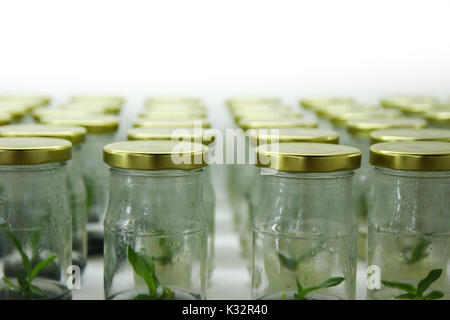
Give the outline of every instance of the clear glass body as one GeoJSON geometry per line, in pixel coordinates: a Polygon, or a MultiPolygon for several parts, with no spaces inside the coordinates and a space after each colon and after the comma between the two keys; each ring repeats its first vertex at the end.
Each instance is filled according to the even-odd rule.
{"type": "Polygon", "coordinates": [[[211,278],[214,269],[215,249],[214,240],[215,242],[215,203],[216,203],[214,190],[212,182],[211,171],[211,167],[206,167],[201,175],[203,175],[202,179],[204,184],[202,188],[204,193],[202,196],[202,202],[205,206],[205,210],[208,227],[208,266],[208,277],[211,278]]]}
{"type": "MultiPolygon", "coordinates": [[[[368,253],[368,263],[380,269],[382,281],[387,281],[407,283],[416,287],[420,281],[432,270],[441,268],[442,274],[430,287],[425,294],[435,290],[442,291],[445,300],[450,298],[449,258],[450,236],[450,172],[414,171],[406,171],[394,170],[376,167],[373,174],[374,184],[373,206],[369,214],[368,253]]],[[[406,292],[383,285],[378,289],[368,290],[368,299],[393,299],[406,292]]]]}
{"type": "Polygon", "coordinates": [[[263,196],[256,208],[253,229],[252,278],[251,290],[253,299],[297,299],[301,297],[305,299],[355,299],[356,261],[356,243],[357,223],[351,208],[351,193],[353,172],[348,171],[325,173],[295,173],[279,172],[269,169],[261,169],[261,174],[259,178],[263,196]],[[298,289],[297,282],[305,289],[320,285],[331,278],[335,279],[341,276],[341,282],[330,287],[312,291],[305,295],[298,289]]]}
{"type": "Polygon", "coordinates": [[[103,230],[102,223],[107,209],[109,192],[108,177],[108,167],[103,161],[103,146],[114,141],[115,133],[109,133],[107,134],[94,134],[86,136],[86,141],[83,146],[82,151],[82,171],[87,193],[88,221],[87,229],[88,231],[89,253],[100,254],[103,252],[103,230]]]}
{"type": "Polygon", "coordinates": [[[111,185],[109,207],[104,221],[105,237],[104,262],[104,280],[105,298],[110,299],[204,299],[207,280],[207,242],[208,224],[203,199],[204,173],[203,169],[185,171],[173,170],[154,171],[126,170],[111,168],[111,185]]]}
{"type": "Polygon", "coordinates": [[[66,270],[71,265],[72,223],[71,212],[69,206],[66,185],[66,172],[64,163],[50,163],[50,164],[19,166],[0,166],[0,299],[71,299],[71,294],[66,285],[66,270]]]}
{"type": "Polygon", "coordinates": [[[363,261],[367,261],[367,234],[368,224],[367,219],[370,209],[372,201],[371,196],[373,192],[372,173],[371,167],[369,163],[370,151],[369,152],[370,144],[370,139],[349,135],[349,145],[357,148],[362,152],[361,167],[355,171],[353,194],[352,202],[354,212],[358,220],[358,224],[359,228],[358,233],[358,258],[363,261]]]}
{"type": "Polygon", "coordinates": [[[433,128],[446,129],[450,129],[450,124],[440,123],[430,123],[429,121],[429,127],[433,128]]]}
{"type": "Polygon", "coordinates": [[[84,271],[87,261],[87,232],[86,228],[88,211],[87,213],[86,189],[83,178],[81,161],[82,157],[81,155],[82,147],[80,144],[73,147],[72,154],[72,160],[68,161],[66,168],[67,174],[67,180],[69,203],[72,215],[72,264],[79,266],[81,271],[84,271]]]}

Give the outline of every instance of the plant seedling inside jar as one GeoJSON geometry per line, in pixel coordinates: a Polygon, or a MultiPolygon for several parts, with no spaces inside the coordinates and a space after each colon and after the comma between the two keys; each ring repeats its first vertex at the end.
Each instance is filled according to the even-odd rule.
{"type": "MultiPolygon", "coordinates": [[[[297,293],[294,294],[294,298],[297,300],[308,300],[306,297],[308,294],[314,291],[321,289],[333,287],[337,286],[345,280],[345,278],[343,277],[332,277],[318,285],[310,286],[312,287],[303,288],[303,287],[300,283],[300,281],[296,277],[297,293]]],[[[287,292],[283,291],[281,299],[286,301],[286,293],[287,292]]]]}

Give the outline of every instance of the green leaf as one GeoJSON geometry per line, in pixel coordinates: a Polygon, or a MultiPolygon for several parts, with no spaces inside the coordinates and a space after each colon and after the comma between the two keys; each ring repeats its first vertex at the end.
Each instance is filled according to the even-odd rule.
{"type": "Polygon", "coordinates": [[[124,244],[127,246],[128,259],[134,270],[136,274],[143,278],[147,285],[149,290],[149,294],[152,296],[157,296],[157,290],[158,282],[156,278],[155,271],[155,267],[153,261],[143,255],[140,254],[135,251],[128,244],[124,244]]]}
{"type": "Polygon", "coordinates": [[[2,224],[1,226],[0,224],[0,229],[4,229],[5,230],[2,230],[10,239],[13,243],[17,250],[18,250],[22,260],[23,265],[27,274],[31,274],[31,266],[28,257],[24,251],[20,242],[15,235],[11,232],[5,229],[6,225],[2,224]]]}
{"type": "Polygon", "coordinates": [[[395,297],[397,299],[402,299],[411,300],[416,299],[416,295],[412,293],[405,293],[407,294],[402,294],[395,297]]]}
{"type": "Polygon", "coordinates": [[[24,276],[19,270],[16,274],[17,280],[22,292],[25,299],[32,299],[32,293],[31,288],[29,283],[24,276]]]}
{"type": "Polygon", "coordinates": [[[427,276],[418,283],[417,290],[417,294],[420,298],[421,297],[425,291],[429,288],[431,284],[437,280],[441,275],[442,273],[442,269],[434,269],[429,272],[427,276]]]}
{"type": "Polygon", "coordinates": [[[330,278],[324,282],[314,287],[317,289],[332,287],[337,286],[345,280],[345,278],[341,277],[334,277],[330,278]]]}
{"type": "Polygon", "coordinates": [[[8,277],[4,276],[2,277],[4,278],[2,278],[4,282],[8,285],[8,289],[19,290],[19,289],[8,277]]]}
{"type": "Polygon", "coordinates": [[[45,296],[44,295],[43,291],[38,287],[30,284],[30,288],[32,292],[41,297],[45,296]]]}
{"type": "Polygon", "coordinates": [[[433,300],[440,299],[444,297],[444,294],[440,291],[432,291],[432,292],[425,296],[424,299],[427,300],[433,300]]]}
{"type": "Polygon", "coordinates": [[[385,286],[391,288],[398,289],[414,295],[416,294],[416,288],[412,285],[407,283],[397,282],[393,282],[389,281],[381,280],[381,283],[385,286]]]}
{"type": "Polygon", "coordinates": [[[155,297],[150,295],[144,294],[139,294],[132,300],[155,300],[155,297]]]}
{"type": "Polygon", "coordinates": [[[31,282],[39,273],[42,269],[52,263],[57,257],[56,255],[53,255],[51,256],[45,260],[40,262],[39,264],[35,266],[29,276],[29,281],[31,282]]]}
{"type": "Polygon", "coordinates": [[[161,296],[160,297],[161,300],[173,300],[175,296],[174,292],[169,288],[167,287],[163,287],[163,292],[161,296]]]}
{"type": "Polygon", "coordinates": [[[297,258],[291,258],[286,256],[281,253],[278,253],[278,257],[280,261],[281,264],[285,267],[290,270],[295,270],[297,267],[299,262],[297,258]]]}
{"type": "Polygon", "coordinates": [[[408,264],[413,264],[423,259],[428,255],[426,251],[431,242],[425,239],[420,239],[417,245],[413,250],[411,254],[411,258],[406,260],[408,264]]]}
{"type": "Polygon", "coordinates": [[[281,296],[281,300],[286,300],[286,293],[287,292],[283,291],[281,296]]]}

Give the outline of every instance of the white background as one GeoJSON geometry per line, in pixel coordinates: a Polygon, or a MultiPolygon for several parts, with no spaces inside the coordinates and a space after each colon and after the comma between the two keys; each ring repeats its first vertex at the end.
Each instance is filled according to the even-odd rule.
{"type": "Polygon", "coordinates": [[[171,1],[103,1],[85,0],[69,1],[2,1],[0,3],[0,93],[23,92],[39,92],[51,94],[60,102],[73,93],[112,93],[126,95],[133,111],[140,109],[144,96],[157,94],[185,94],[202,96],[211,108],[221,108],[224,97],[239,94],[254,94],[277,95],[292,105],[299,97],[314,94],[352,95],[364,103],[374,102],[382,94],[432,94],[447,100],[450,90],[450,1],[379,0],[375,1],[285,1],[207,0],[171,1]]]}

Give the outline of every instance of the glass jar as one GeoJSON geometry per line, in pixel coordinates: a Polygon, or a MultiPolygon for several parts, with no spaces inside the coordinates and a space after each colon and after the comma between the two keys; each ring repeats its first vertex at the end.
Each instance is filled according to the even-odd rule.
{"type": "Polygon", "coordinates": [[[316,143],[280,143],[262,145],[257,148],[258,160],[257,166],[261,168],[260,172],[263,197],[256,209],[253,231],[252,277],[251,284],[253,299],[354,299],[356,284],[356,241],[357,223],[351,209],[351,193],[353,170],[360,166],[361,154],[356,148],[340,145],[316,143]]]}
{"type": "MultiPolygon", "coordinates": [[[[230,178],[231,196],[234,227],[237,233],[241,234],[247,230],[245,221],[248,221],[249,214],[249,198],[252,185],[253,169],[254,159],[254,152],[250,142],[248,134],[255,130],[262,128],[269,129],[298,128],[317,128],[317,121],[309,119],[283,118],[282,119],[262,120],[246,118],[242,118],[239,123],[241,129],[238,133],[236,139],[236,151],[234,159],[234,163],[231,167],[230,178]]],[[[242,254],[244,258],[249,258],[250,249],[245,239],[241,237],[240,242],[242,250],[242,254]]]]}
{"type": "Polygon", "coordinates": [[[348,145],[358,148],[362,153],[362,157],[361,168],[355,172],[353,195],[353,209],[358,219],[359,230],[358,235],[358,258],[363,261],[367,261],[367,219],[370,203],[370,197],[372,181],[371,174],[371,168],[369,164],[370,133],[375,130],[399,128],[426,128],[426,123],[423,119],[401,118],[396,119],[378,119],[356,120],[347,121],[346,126],[349,139],[348,145]]]}
{"type": "MultiPolygon", "coordinates": [[[[128,130],[127,134],[129,140],[152,140],[175,141],[196,142],[208,146],[210,152],[214,148],[215,134],[209,130],[198,130],[186,128],[181,128],[177,129],[171,128],[133,128],[128,130]]],[[[215,247],[214,243],[215,239],[215,214],[216,198],[212,181],[210,166],[206,166],[202,175],[203,186],[202,189],[204,193],[202,203],[205,207],[206,217],[208,224],[208,277],[211,278],[214,269],[215,259],[215,247]]]]}
{"type": "Polygon", "coordinates": [[[63,126],[80,126],[85,128],[87,132],[86,140],[81,151],[82,172],[87,194],[88,220],[87,230],[88,232],[88,253],[99,254],[103,253],[103,231],[102,222],[107,208],[109,192],[108,175],[107,166],[103,163],[101,150],[103,146],[114,141],[114,136],[118,129],[119,125],[119,118],[115,116],[99,115],[69,115],[65,116],[62,115],[58,116],[45,116],[40,118],[40,122],[45,124],[63,126]]]}
{"type": "Polygon", "coordinates": [[[16,125],[11,125],[0,127],[0,137],[42,137],[64,139],[72,142],[72,159],[68,161],[66,166],[67,184],[67,194],[72,216],[72,264],[78,266],[83,273],[87,262],[87,234],[86,230],[87,216],[86,190],[82,174],[81,165],[81,156],[82,144],[85,140],[86,133],[86,129],[81,127],[53,126],[37,124],[20,124],[16,125]]]}
{"type": "Polygon", "coordinates": [[[436,112],[431,112],[427,114],[426,114],[425,118],[428,123],[431,127],[439,128],[450,129],[450,111],[434,111],[436,112]]]}
{"type": "Polygon", "coordinates": [[[449,261],[450,231],[450,143],[433,141],[399,141],[373,144],[370,148],[370,163],[375,166],[373,183],[374,187],[373,209],[369,212],[368,255],[368,263],[377,273],[369,276],[376,276],[373,287],[368,290],[368,299],[450,299],[449,261]]]}
{"type": "MultiPolygon", "coordinates": [[[[269,143],[300,142],[329,143],[337,144],[339,141],[339,135],[335,131],[312,128],[284,128],[282,129],[262,129],[252,130],[249,134],[249,140],[252,151],[258,146],[269,143]]],[[[249,180],[248,203],[248,215],[242,216],[240,235],[240,242],[246,252],[244,256],[250,259],[251,255],[251,248],[252,228],[257,206],[262,200],[263,196],[262,192],[263,186],[258,168],[253,165],[248,165],[246,169],[248,172],[249,180]]]]}
{"type": "Polygon", "coordinates": [[[202,173],[206,165],[205,158],[208,148],[202,144],[183,142],[151,140],[147,141],[132,141],[113,143],[104,147],[104,160],[110,166],[111,188],[109,207],[104,223],[105,233],[104,271],[105,295],[107,299],[167,300],[172,299],[204,299],[207,280],[207,226],[205,207],[202,203],[204,183],[202,173]]]}
{"type": "Polygon", "coordinates": [[[71,299],[71,294],[66,285],[66,270],[71,264],[71,214],[67,199],[66,188],[65,164],[71,157],[71,143],[67,140],[47,138],[18,138],[0,138],[0,299],[71,299]]]}

